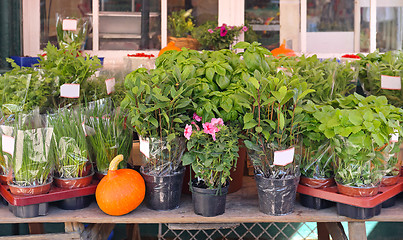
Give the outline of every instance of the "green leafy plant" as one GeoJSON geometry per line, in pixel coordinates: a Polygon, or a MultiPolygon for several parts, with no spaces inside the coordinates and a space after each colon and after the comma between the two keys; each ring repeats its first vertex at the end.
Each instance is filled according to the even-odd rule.
{"type": "Polygon", "coordinates": [[[382,164],[381,157],[381,153],[375,151],[382,148],[389,143],[391,135],[397,131],[400,136],[403,134],[400,124],[403,110],[388,104],[386,97],[378,97],[372,96],[365,98],[357,94],[343,98],[337,99],[332,102],[332,106],[324,106],[314,113],[314,116],[320,123],[319,129],[331,142],[337,155],[335,178],[339,183],[347,185],[359,187],[364,186],[373,186],[378,184],[384,173],[381,169],[382,164]]]}
{"type": "Polygon", "coordinates": [[[192,9],[188,9],[190,10],[181,10],[176,12],[172,12],[172,14],[168,16],[168,32],[171,36],[179,38],[184,37],[188,37],[186,36],[190,35],[193,30],[194,26],[191,13],[192,13],[192,9]]]}
{"type": "MultiPolygon", "coordinates": [[[[222,119],[213,118],[210,122],[203,123],[203,130],[194,122],[191,123],[196,127],[196,131],[192,129],[192,125],[186,125],[184,135],[188,139],[187,146],[188,153],[187,151],[182,158],[183,162],[183,165],[190,165],[195,173],[195,177],[198,181],[197,184],[199,187],[203,187],[211,189],[218,189],[226,185],[228,180],[230,180],[230,169],[235,166],[238,156],[238,138],[236,132],[232,129],[224,124],[222,119]]],[[[195,119],[201,120],[196,114],[195,119]]]]}
{"type": "Polygon", "coordinates": [[[234,48],[244,48],[243,57],[251,76],[245,80],[245,91],[248,95],[250,99],[250,111],[243,116],[243,129],[247,131],[247,136],[250,140],[244,140],[245,144],[249,151],[255,169],[255,173],[261,174],[265,177],[279,179],[297,175],[298,173],[299,154],[295,154],[292,163],[288,164],[284,166],[274,165],[274,152],[287,149],[294,147],[299,150],[297,145],[300,137],[300,125],[304,117],[301,105],[305,96],[314,91],[308,87],[307,83],[301,80],[296,76],[290,77],[284,74],[275,76],[271,75],[267,64],[262,64],[265,60],[264,56],[260,52],[261,47],[255,44],[243,43],[236,44],[234,48]]]}
{"type": "Polygon", "coordinates": [[[56,162],[56,170],[59,178],[76,178],[81,177],[89,162],[88,157],[88,148],[85,135],[86,135],[84,128],[83,120],[84,120],[80,109],[76,111],[64,109],[60,109],[57,113],[48,117],[48,125],[53,128],[54,134],[53,140],[54,142],[54,150],[56,162]]]}
{"type": "Polygon", "coordinates": [[[87,119],[86,121],[88,126],[95,131],[88,135],[92,153],[91,155],[95,157],[95,161],[98,172],[106,174],[108,170],[110,162],[113,158],[119,154],[123,155],[126,161],[122,161],[120,167],[124,168],[128,158],[132,145],[132,138],[133,140],[132,132],[126,125],[127,115],[123,112],[116,110],[111,112],[103,111],[103,107],[97,105],[87,113],[87,119]]]}
{"type": "Polygon", "coordinates": [[[193,90],[198,87],[198,82],[196,78],[196,69],[191,61],[186,61],[186,59],[191,52],[180,52],[174,57],[179,61],[185,61],[180,66],[175,65],[169,70],[159,67],[149,72],[147,69],[140,68],[126,76],[125,85],[127,90],[127,94],[121,105],[123,109],[128,108],[131,121],[131,125],[135,127],[136,131],[143,140],[148,140],[149,143],[150,155],[146,160],[145,169],[151,173],[158,175],[170,174],[176,172],[180,166],[182,153],[185,147],[184,142],[180,137],[186,122],[190,120],[188,116],[193,112],[196,106],[192,98],[193,90]]]}
{"type": "Polygon", "coordinates": [[[192,36],[198,40],[201,45],[202,49],[209,49],[216,50],[225,49],[229,49],[230,46],[241,33],[249,30],[246,26],[229,26],[226,24],[222,24],[221,26],[217,26],[217,22],[209,21],[204,24],[200,26],[195,28],[192,33],[192,36]]]}

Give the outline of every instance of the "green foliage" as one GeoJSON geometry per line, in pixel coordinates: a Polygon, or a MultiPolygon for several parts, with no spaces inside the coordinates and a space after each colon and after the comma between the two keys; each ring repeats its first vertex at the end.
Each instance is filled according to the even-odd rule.
{"type": "Polygon", "coordinates": [[[81,49],[82,46],[85,42],[87,36],[90,23],[89,19],[85,18],[81,18],[77,19],[73,18],[67,18],[73,20],[73,19],[77,20],[77,27],[76,31],[67,30],[63,30],[63,22],[64,18],[61,15],[57,14],[56,19],[56,29],[57,39],[60,47],[62,48],[68,46],[73,46],[78,49],[81,49]]]}
{"type": "Polygon", "coordinates": [[[188,152],[185,153],[182,159],[184,165],[190,165],[195,173],[195,178],[199,180],[205,186],[210,189],[216,189],[225,186],[228,180],[231,180],[230,175],[230,169],[236,165],[238,154],[238,139],[236,130],[224,125],[218,126],[219,130],[215,136],[216,140],[213,139],[212,135],[204,132],[203,129],[193,131],[187,144],[187,148],[188,152]]]}
{"type": "Polygon", "coordinates": [[[56,162],[56,170],[59,178],[73,178],[82,177],[82,174],[88,163],[88,148],[84,130],[83,117],[80,108],[76,111],[64,109],[60,109],[55,115],[48,116],[48,125],[53,128],[54,134],[53,141],[54,151],[56,162]]]}
{"type": "Polygon", "coordinates": [[[217,22],[209,21],[204,24],[194,28],[192,35],[201,44],[201,48],[204,49],[220,50],[221,49],[229,49],[231,45],[234,41],[242,32],[243,27],[232,26],[228,26],[224,24],[220,26],[217,26],[217,22]]]}
{"type": "MultiPolygon", "coordinates": [[[[320,108],[313,114],[320,124],[318,128],[326,137],[330,139],[338,158],[336,162],[336,173],[335,177],[337,181],[343,184],[355,186],[371,186],[377,184],[385,173],[381,171],[385,159],[380,151],[386,147],[389,143],[391,135],[397,132],[401,138],[403,131],[400,122],[402,122],[403,110],[388,104],[386,97],[378,97],[372,96],[365,98],[357,94],[343,98],[337,99],[331,102],[332,106],[324,106],[320,108]]],[[[386,152],[386,154],[395,154],[392,152],[386,152]]]]}
{"type": "Polygon", "coordinates": [[[192,9],[187,10],[187,11],[182,9],[182,10],[176,12],[172,12],[172,14],[168,16],[168,32],[171,36],[179,38],[183,37],[187,37],[193,31],[194,25],[192,21],[192,9]]]}

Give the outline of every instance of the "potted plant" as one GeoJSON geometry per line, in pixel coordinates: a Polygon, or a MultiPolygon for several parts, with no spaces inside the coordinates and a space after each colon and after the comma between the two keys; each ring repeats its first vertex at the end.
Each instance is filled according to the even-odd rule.
{"type": "MultiPolygon", "coordinates": [[[[7,152],[3,148],[3,155],[10,161],[8,164],[11,168],[12,179],[9,183],[11,193],[17,195],[32,195],[43,194],[49,192],[53,180],[51,175],[54,165],[53,159],[51,158],[52,152],[52,145],[51,140],[53,132],[53,128],[32,128],[29,120],[29,116],[18,115],[12,127],[7,128],[3,126],[2,130],[8,137],[7,141],[14,141],[2,146],[8,145],[12,147],[7,152]]],[[[4,136],[2,141],[5,141],[4,136]]]]}
{"type": "MultiPolygon", "coordinates": [[[[230,170],[236,165],[236,161],[238,157],[238,138],[236,132],[228,126],[226,126],[221,118],[212,118],[210,122],[203,122],[203,130],[194,122],[190,125],[186,125],[184,135],[188,139],[187,146],[187,151],[183,157],[183,165],[190,165],[195,174],[195,178],[189,184],[192,192],[192,196],[194,211],[197,214],[208,217],[220,215],[225,212],[226,195],[228,191],[230,176],[230,170]],[[197,128],[193,131],[192,124],[197,128]]],[[[197,116],[196,120],[201,120],[197,116]]]]}
{"type": "Polygon", "coordinates": [[[193,19],[191,14],[193,9],[186,10],[182,10],[173,12],[168,17],[168,25],[167,23],[168,31],[168,42],[174,42],[176,47],[180,48],[185,47],[189,49],[198,49],[199,45],[198,41],[194,38],[190,37],[194,27],[193,19]]]}
{"type": "Polygon", "coordinates": [[[125,168],[132,145],[132,131],[126,127],[126,122],[127,117],[125,113],[117,109],[108,112],[102,110],[103,108],[99,106],[95,106],[92,110],[87,113],[87,119],[86,117],[87,126],[94,131],[88,134],[89,144],[91,151],[91,155],[94,159],[93,163],[95,163],[97,177],[101,178],[106,175],[111,161],[116,155],[121,154],[124,158],[125,161],[121,161],[120,168],[125,168]]]}
{"type": "Polygon", "coordinates": [[[72,189],[88,186],[91,182],[93,174],[91,162],[88,159],[88,149],[85,135],[86,135],[83,122],[84,122],[80,110],[76,111],[65,109],[60,109],[57,114],[48,117],[48,125],[53,128],[54,132],[54,138],[53,136],[55,159],[56,163],[55,182],[58,187],[72,189]]]}
{"type": "Polygon", "coordinates": [[[381,182],[381,186],[390,186],[394,185],[398,182],[400,174],[401,163],[399,162],[398,155],[400,150],[399,147],[401,143],[396,135],[396,137],[391,137],[397,139],[392,139],[389,143],[380,148],[375,150],[376,156],[382,162],[381,168],[384,172],[384,176],[382,178],[381,182]]]}
{"type": "MultiPolygon", "coordinates": [[[[134,126],[140,138],[140,150],[143,155],[145,163],[140,170],[146,182],[147,189],[146,196],[146,202],[150,208],[158,210],[167,210],[177,208],[179,205],[184,169],[181,164],[181,159],[186,146],[184,138],[181,137],[185,123],[190,121],[189,115],[194,111],[194,104],[192,98],[192,92],[197,87],[198,83],[195,77],[196,69],[192,68],[174,66],[172,69],[168,70],[161,68],[150,70],[140,68],[131,73],[126,77],[125,86],[127,90],[127,94],[121,105],[123,109],[128,108],[131,125],[134,126]]],[[[180,55],[177,60],[185,60],[184,56],[180,55]]],[[[178,54],[189,54],[182,51],[178,54]]]]}
{"type": "Polygon", "coordinates": [[[231,45],[242,32],[248,31],[248,28],[245,26],[229,26],[226,24],[222,24],[221,26],[217,26],[217,22],[209,21],[195,28],[192,33],[192,36],[197,39],[200,44],[202,49],[209,49],[216,50],[225,49],[229,49],[231,45]]]}
{"type": "Polygon", "coordinates": [[[402,131],[400,124],[403,110],[390,105],[385,97],[378,97],[372,96],[365,98],[357,94],[332,101],[333,106],[327,106],[314,113],[314,117],[320,122],[319,130],[323,132],[326,137],[330,139],[337,155],[335,166],[335,177],[339,192],[346,195],[363,197],[377,194],[379,189],[380,182],[384,173],[381,168],[382,162],[380,157],[375,157],[382,155],[376,153],[375,149],[380,149],[389,144],[391,135],[397,132],[401,137],[402,131]]]}
{"type": "Polygon", "coordinates": [[[284,215],[293,211],[297,185],[299,181],[300,141],[300,126],[304,117],[301,105],[305,96],[315,90],[309,89],[308,84],[295,76],[291,77],[284,75],[272,76],[263,63],[265,59],[260,46],[246,43],[238,43],[235,47],[244,48],[244,60],[249,61],[247,65],[252,77],[245,79],[245,90],[250,98],[249,112],[244,115],[243,129],[247,130],[245,144],[255,170],[255,179],[257,184],[259,200],[259,210],[267,214],[276,215],[284,215]]]}
{"type": "Polygon", "coordinates": [[[308,101],[303,107],[305,113],[304,124],[302,124],[302,157],[300,167],[301,174],[300,183],[306,186],[314,188],[325,188],[335,184],[333,166],[335,155],[329,140],[325,136],[319,129],[320,123],[313,115],[320,107],[316,105],[311,101],[308,101]]]}
{"type": "Polygon", "coordinates": [[[90,19],[86,18],[65,17],[58,13],[56,15],[56,31],[58,43],[60,48],[70,45],[74,45],[78,49],[84,49],[84,45],[87,38],[88,33],[90,25],[90,19]]]}

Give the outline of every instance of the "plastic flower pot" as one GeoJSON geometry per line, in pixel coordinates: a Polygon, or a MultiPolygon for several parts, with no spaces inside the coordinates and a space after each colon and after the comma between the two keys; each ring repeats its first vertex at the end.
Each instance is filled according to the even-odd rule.
{"type": "Polygon", "coordinates": [[[72,189],[85,187],[90,185],[94,174],[94,172],[90,173],[92,174],[83,177],[73,178],[64,178],[54,177],[55,183],[56,186],[61,188],[68,189],[72,189]]]}
{"type": "Polygon", "coordinates": [[[344,185],[336,182],[339,193],[349,196],[356,197],[370,197],[375,195],[378,194],[379,190],[379,185],[372,187],[356,187],[344,185]]]}
{"type": "Polygon", "coordinates": [[[337,203],[337,213],[340,215],[355,219],[368,219],[380,214],[381,212],[381,206],[382,204],[377,205],[376,207],[370,208],[363,208],[341,203],[337,203]]]}
{"type": "Polygon", "coordinates": [[[156,176],[150,175],[144,172],[144,168],[141,167],[140,171],[145,181],[146,185],[146,193],[145,198],[147,207],[154,210],[170,210],[175,209],[179,207],[180,200],[182,188],[183,178],[185,170],[182,166],[176,173],[170,175],[160,176],[156,176]]]}
{"type": "Polygon", "coordinates": [[[10,191],[12,194],[21,196],[28,195],[35,195],[44,194],[48,193],[51,187],[52,181],[50,181],[47,183],[42,185],[30,186],[20,186],[13,184],[9,184],[10,191]]]}
{"type": "Polygon", "coordinates": [[[227,186],[220,189],[211,189],[203,188],[195,186],[195,181],[192,181],[192,201],[195,213],[199,215],[206,217],[212,217],[224,214],[225,210],[226,201],[226,197],[228,192],[229,184],[227,186]]]}
{"type": "Polygon", "coordinates": [[[397,176],[383,176],[381,183],[382,186],[391,186],[397,184],[397,183],[399,179],[399,175],[395,175],[397,176]]]}
{"type": "Polygon", "coordinates": [[[335,185],[335,181],[334,178],[311,178],[303,176],[301,176],[300,179],[300,184],[313,188],[324,188],[329,187],[335,185]]]}
{"type": "Polygon", "coordinates": [[[257,186],[258,191],[259,205],[259,210],[265,214],[274,215],[285,215],[293,212],[295,205],[295,200],[298,182],[299,182],[299,176],[288,176],[284,179],[276,179],[266,178],[259,174],[255,174],[255,178],[257,186]]]}
{"type": "Polygon", "coordinates": [[[301,205],[305,207],[314,209],[318,210],[328,208],[334,206],[335,204],[334,202],[323,199],[300,193],[300,201],[301,205]]]}
{"type": "Polygon", "coordinates": [[[5,175],[0,175],[0,184],[7,185],[7,176],[5,175]]]}

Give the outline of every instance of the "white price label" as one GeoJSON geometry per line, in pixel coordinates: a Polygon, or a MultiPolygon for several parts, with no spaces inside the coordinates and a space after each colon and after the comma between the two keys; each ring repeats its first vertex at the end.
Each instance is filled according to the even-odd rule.
{"type": "Polygon", "coordinates": [[[106,88],[107,93],[108,95],[115,91],[115,78],[113,78],[105,80],[106,88]]]}
{"type": "Polygon", "coordinates": [[[149,145],[149,141],[146,139],[142,139],[140,136],[139,140],[140,138],[140,152],[144,154],[148,159],[149,157],[149,151],[150,153],[149,145]]]}
{"type": "Polygon", "coordinates": [[[60,96],[66,98],[79,98],[80,94],[80,84],[63,84],[60,88],[60,96]]]}
{"type": "Polygon", "coordinates": [[[395,90],[401,90],[401,78],[399,77],[383,75],[381,75],[381,87],[382,89],[395,90]]]}
{"type": "Polygon", "coordinates": [[[63,31],[76,31],[77,29],[77,20],[75,19],[63,19],[62,28],[63,31]]]}
{"type": "Polygon", "coordinates": [[[399,133],[394,133],[393,135],[392,133],[391,140],[389,141],[394,142],[398,142],[399,138],[399,133]]]}
{"type": "Polygon", "coordinates": [[[284,150],[274,152],[274,165],[285,166],[288,164],[293,162],[295,149],[294,147],[284,150]]]}
{"type": "Polygon", "coordinates": [[[14,151],[15,139],[12,137],[6,135],[2,135],[2,151],[11,154],[13,157],[14,151]]]}
{"type": "Polygon", "coordinates": [[[83,120],[82,125],[83,131],[85,135],[86,137],[87,135],[86,126],[84,121],[83,120]]]}

